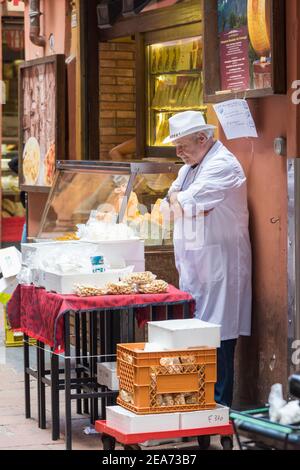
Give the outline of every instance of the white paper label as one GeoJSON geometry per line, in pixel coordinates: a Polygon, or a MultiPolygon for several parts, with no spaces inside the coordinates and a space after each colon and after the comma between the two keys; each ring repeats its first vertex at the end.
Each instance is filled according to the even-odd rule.
{"type": "Polygon", "coordinates": [[[242,99],[235,99],[217,104],[213,106],[221,125],[228,140],[236,139],[246,137],[258,137],[256,127],[247,101],[242,99]]]}
{"type": "Polygon", "coordinates": [[[2,272],[4,278],[6,278],[14,276],[18,274],[21,269],[21,253],[14,247],[7,247],[9,248],[1,249],[0,252],[0,268],[2,272]]]}

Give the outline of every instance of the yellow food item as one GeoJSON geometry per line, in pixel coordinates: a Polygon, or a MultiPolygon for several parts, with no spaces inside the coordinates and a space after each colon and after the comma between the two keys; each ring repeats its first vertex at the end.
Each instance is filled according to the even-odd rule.
{"type": "Polygon", "coordinates": [[[168,283],[162,280],[155,280],[150,283],[146,284],[143,284],[139,286],[139,292],[145,294],[165,293],[168,289],[168,283]]]}
{"type": "Polygon", "coordinates": [[[7,218],[11,217],[11,214],[5,211],[2,211],[2,216],[3,218],[7,218]]]}
{"type": "Polygon", "coordinates": [[[39,175],[40,167],[40,149],[38,141],[34,137],[30,137],[26,143],[24,148],[23,155],[23,173],[25,181],[25,184],[36,184],[39,175]]]}
{"type": "Polygon", "coordinates": [[[102,288],[97,288],[93,286],[81,285],[75,285],[75,292],[77,296],[83,297],[96,296],[105,295],[107,294],[106,289],[102,288]]]}
{"type": "Polygon", "coordinates": [[[160,213],[160,208],[162,200],[163,199],[157,199],[157,200],[154,206],[153,207],[151,214],[151,221],[155,221],[157,223],[161,225],[163,224],[163,216],[161,212],[160,213]]]}
{"type": "Polygon", "coordinates": [[[2,209],[9,213],[11,215],[15,215],[16,206],[15,202],[9,199],[5,198],[2,202],[2,209]]]}
{"type": "Polygon", "coordinates": [[[53,182],[55,171],[55,145],[56,144],[52,143],[49,148],[47,154],[46,154],[44,163],[45,169],[44,183],[48,186],[51,186],[53,182]]]}
{"type": "Polygon", "coordinates": [[[115,283],[109,283],[106,285],[107,293],[110,295],[126,295],[135,294],[136,292],[135,286],[131,284],[124,282],[117,282],[115,283]]]}
{"type": "Polygon", "coordinates": [[[270,21],[271,9],[271,4],[270,0],[248,0],[247,12],[248,22],[248,27],[250,39],[253,48],[259,57],[265,57],[270,55],[271,51],[270,21]]]}
{"type": "Polygon", "coordinates": [[[60,241],[75,240],[79,240],[79,239],[76,234],[77,233],[69,232],[62,236],[55,238],[56,241],[60,241]]]}
{"type": "Polygon", "coordinates": [[[142,284],[146,284],[155,280],[157,278],[156,277],[152,272],[148,271],[144,272],[136,272],[131,274],[125,278],[125,281],[129,283],[142,284]]]}

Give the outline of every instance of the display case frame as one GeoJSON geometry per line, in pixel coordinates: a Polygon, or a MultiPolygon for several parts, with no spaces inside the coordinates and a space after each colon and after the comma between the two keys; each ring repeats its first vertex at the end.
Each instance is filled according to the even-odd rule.
{"type": "MultiPolygon", "coordinates": [[[[220,40],[218,28],[218,8],[219,0],[204,0],[204,103],[216,103],[235,98],[256,98],[268,96],[276,94],[286,94],[287,85],[286,82],[286,56],[285,27],[285,0],[268,0],[270,15],[270,39],[271,61],[271,86],[260,88],[228,90],[222,90],[221,80],[220,51],[220,40]]],[[[223,77],[225,72],[223,71],[223,77]]]]}
{"type": "MultiPolygon", "coordinates": [[[[31,97],[27,96],[24,89],[25,79],[25,74],[32,74],[32,80],[39,80],[39,67],[44,65],[45,69],[48,65],[53,67],[53,78],[54,82],[53,87],[53,99],[54,109],[51,116],[50,129],[53,136],[51,140],[54,145],[54,157],[50,153],[50,146],[47,152],[40,152],[39,161],[39,173],[41,165],[45,165],[45,159],[47,154],[51,160],[51,166],[57,160],[65,156],[65,148],[66,144],[65,137],[65,108],[66,88],[65,57],[63,53],[23,62],[19,68],[19,165],[20,188],[25,191],[49,192],[51,187],[50,180],[48,184],[45,183],[45,176],[42,172],[44,184],[40,183],[40,172],[38,175],[34,184],[29,184],[24,180],[23,163],[23,154],[26,143],[32,138],[32,142],[36,142],[40,145],[38,139],[42,136],[46,136],[47,132],[41,131],[40,135],[36,135],[37,131],[30,129],[31,123],[30,116],[29,118],[24,115],[24,108],[26,99],[30,101],[31,97]]],[[[45,115],[43,115],[44,119],[38,115],[39,128],[47,129],[45,115]]],[[[41,76],[45,79],[45,71],[41,76]]],[[[37,95],[39,99],[41,95],[37,95]]],[[[53,147],[51,152],[53,155],[53,147]]]]}
{"type": "Polygon", "coordinates": [[[118,213],[116,223],[122,223],[123,221],[130,195],[133,189],[135,178],[139,175],[149,175],[172,174],[177,176],[178,172],[183,163],[177,162],[150,162],[145,161],[123,162],[84,161],[83,161],[70,161],[57,161],[57,170],[53,186],[50,191],[43,215],[41,220],[38,238],[42,238],[43,230],[51,204],[57,190],[57,183],[60,172],[70,172],[75,174],[82,173],[105,175],[112,175],[110,176],[121,175],[128,176],[128,181],[122,204],[118,213]]]}

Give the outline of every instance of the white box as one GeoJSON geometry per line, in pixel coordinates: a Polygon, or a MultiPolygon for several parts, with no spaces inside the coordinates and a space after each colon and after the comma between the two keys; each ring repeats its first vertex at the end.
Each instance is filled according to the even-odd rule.
{"type": "Polygon", "coordinates": [[[119,390],[119,381],[117,375],[117,363],[115,362],[104,362],[102,363],[97,363],[97,380],[98,384],[107,386],[109,390],[119,390]]]}
{"type": "Polygon", "coordinates": [[[71,251],[73,253],[78,247],[78,254],[82,247],[86,247],[91,255],[103,254],[109,264],[114,268],[122,267],[132,265],[134,266],[134,271],[145,271],[144,240],[134,239],[136,240],[114,241],[91,242],[85,241],[40,241],[36,243],[25,243],[21,244],[22,258],[22,264],[33,268],[41,268],[43,259],[53,258],[57,252],[58,248],[63,248],[65,254],[71,251]]]}
{"type": "Polygon", "coordinates": [[[179,429],[179,413],[166,413],[160,414],[138,415],[131,412],[119,406],[113,406],[109,407],[106,407],[106,425],[123,433],[128,434],[159,432],[177,430],[179,429]]]}
{"type": "Polygon", "coordinates": [[[34,284],[44,288],[48,291],[51,291],[62,294],[73,294],[75,290],[75,285],[78,284],[93,286],[98,288],[102,288],[109,282],[117,282],[132,271],[132,266],[122,269],[110,270],[103,273],[72,274],[58,274],[47,271],[39,270],[34,270],[35,275],[34,278],[34,284]],[[38,279],[37,276],[37,271],[38,273],[38,279]]]}
{"type": "Polygon", "coordinates": [[[196,319],[184,319],[180,320],[170,320],[155,322],[148,322],[148,342],[157,344],[162,346],[163,349],[183,349],[201,347],[209,347],[216,348],[220,347],[220,325],[217,325],[196,319]]]}
{"type": "Polygon", "coordinates": [[[191,429],[215,427],[229,425],[229,408],[221,405],[217,405],[216,409],[209,410],[205,410],[189,412],[180,412],[180,429],[191,429]]]}
{"type": "Polygon", "coordinates": [[[9,278],[15,276],[20,272],[21,268],[21,254],[13,245],[11,247],[0,249],[0,272],[2,272],[3,278],[9,278]]]}

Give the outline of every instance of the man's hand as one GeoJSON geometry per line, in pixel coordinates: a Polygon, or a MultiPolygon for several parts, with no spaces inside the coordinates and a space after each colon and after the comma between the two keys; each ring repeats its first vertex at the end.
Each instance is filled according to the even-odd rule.
{"type": "Polygon", "coordinates": [[[179,193],[180,192],[172,192],[169,198],[170,200],[170,202],[171,206],[176,203],[178,203],[178,201],[177,197],[179,193]]]}
{"type": "MultiPolygon", "coordinates": [[[[178,201],[178,196],[179,192],[178,191],[171,193],[171,195],[169,197],[171,209],[172,213],[173,211],[174,217],[175,219],[179,217],[182,217],[183,211],[183,210],[179,202],[178,201]]],[[[200,215],[207,217],[213,210],[214,209],[209,209],[211,210],[208,210],[200,212],[200,215]]]]}
{"type": "Polygon", "coordinates": [[[179,202],[177,197],[179,193],[180,192],[172,192],[169,198],[170,200],[170,206],[173,217],[174,221],[175,220],[182,217],[183,215],[183,211],[181,206],[179,202]]]}
{"type": "Polygon", "coordinates": [[[204,217],[208,216],[213,210],[214,209],[209,209],[211,210],[204,211],[200,214],[203,214],[204,217]]]}

